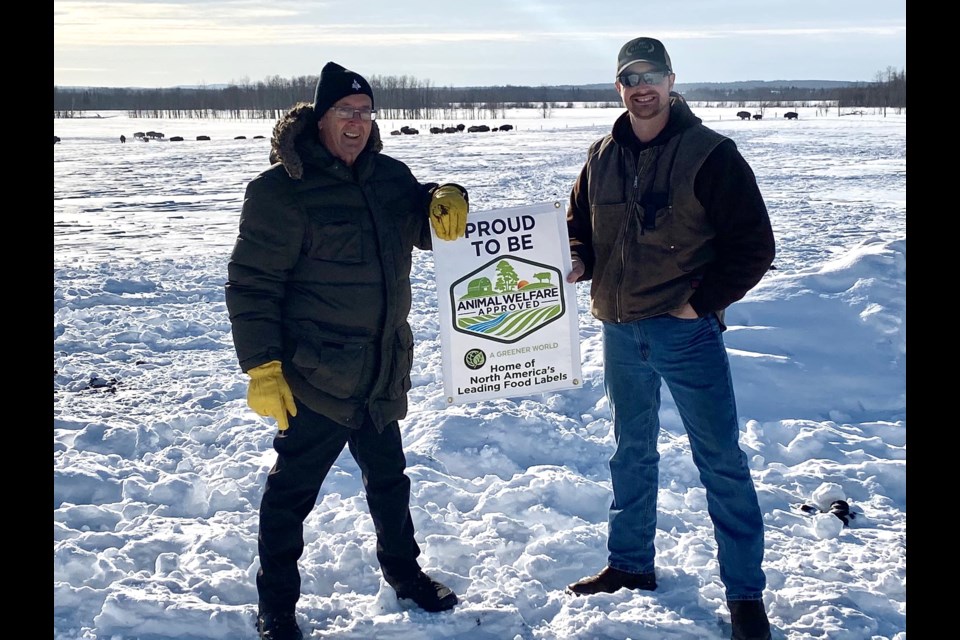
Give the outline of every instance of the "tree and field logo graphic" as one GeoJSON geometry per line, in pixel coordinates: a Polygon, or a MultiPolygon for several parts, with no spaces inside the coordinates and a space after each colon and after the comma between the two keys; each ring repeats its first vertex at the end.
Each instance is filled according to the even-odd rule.
{"type": "Polygon", "coordinates": [[[503,343],[514,343],[564,315],[565,307],[561,275],[557,268],[512,256],[502,256],[492,261],[454,282],[450,289],[453,317],[453,328],[458,332],[503,343]]]}

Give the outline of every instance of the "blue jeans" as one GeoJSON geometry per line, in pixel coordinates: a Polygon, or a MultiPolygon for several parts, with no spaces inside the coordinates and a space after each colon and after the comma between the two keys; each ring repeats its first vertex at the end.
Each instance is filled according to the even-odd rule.
{"type": "Polygon", "coordinates": [[[652,572],[654,567],[659,454],[657,450],[661,381],[667,383],[689,438],[692,454],[706,492],[708,511],[714,527],[721,578],[728,600],[760,600],[766,581],[761,566],[764,549],[763,520],[745,455],[739,446],[739,426],[729,364],[718,321],[713,314],[698,319],[679,319],[668,314],[622,324],[602,322],[605,389],[612,413],[617,447],[609,463],[614,497],[609,512],[608,565],[632,573],[652,572]]]}

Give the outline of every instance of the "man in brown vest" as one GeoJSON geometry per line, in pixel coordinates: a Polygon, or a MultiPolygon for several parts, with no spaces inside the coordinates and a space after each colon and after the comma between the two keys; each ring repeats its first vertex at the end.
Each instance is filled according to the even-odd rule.
{"type": "Polygon", "coordinates": [[[675,79],[670,58],[661,41],[643,36],[627,42],[619,52],[615,85],[626,109],[609,134],[593,144],[571,194],[567,217],[573,267],[567,282],[591,281],[591,312],[601,323],[604,348],[604,383],[612,414],[617,448],[610,461],[613,498],[609,514],[607,567],[567,588],[576,595],[616,592],[619,588],[654,590],[657,586],[654,568],[659,453],[657,449],[661,385],[664,381],[677,405],[706,494],[708,511],[714,525],[720,573],[731,615],[732,640],[770,640],[770,628],[762,599],[766,581],[761,565],[764,551],[763,519],[745,455],[738,445],[739,425],[729,364],[722,336],[724,310],[756,285],[773,262],[775,244],[769,217],[754,175],[733,141],[703,126],[679,94],[673,92],[675,79]]]}

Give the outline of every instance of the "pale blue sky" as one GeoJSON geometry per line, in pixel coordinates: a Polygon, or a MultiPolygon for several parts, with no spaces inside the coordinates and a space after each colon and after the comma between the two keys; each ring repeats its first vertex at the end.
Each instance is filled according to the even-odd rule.
{"type": "Polygon", "coordinates": [[[54,0],[54,85],[162,87],[264,80],[272,76],[288,77],[317,75],[325,62],[332,59],[364,75],[409,76],[436,86],[546,85],[612,82],[618,49],[629,39],[642,35],[661,38],[672,58],[678,83],[754,80],[874,80],[879,71],[906,69],[906,0],[672,0],[619,2],[608,0],[468,0],[461,2],[366,0],[184,0],[178,3],[159,0],[54,0]]]}

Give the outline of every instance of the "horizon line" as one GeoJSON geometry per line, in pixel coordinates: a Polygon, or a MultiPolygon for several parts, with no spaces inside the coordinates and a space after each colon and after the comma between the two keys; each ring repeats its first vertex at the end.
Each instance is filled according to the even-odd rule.
{"type": "MultiPolygon", "coordinates": [[[[54,84],[54,89],[116,89],[149,90],[191,89],[220,88],[254,86],[260,81],[241,84],[235,82],[192,84],[183,84],[168,86],[134,86],[130,85],[118,86],[96,85],[60,85],[54,84]]],[[[702,85],[710,84],[723,85],[747,83],[813,83],[836,84],[849,84],[872,83],[877,80],[830,80],[814,79],[783,79],[769,80],[753,79],[730,81],[699,81],[677,82],[675,86],[702,85]]],[[[515,84],[477,85],[430,85],[434,89],[461,89],[512,88],[560,88],[597,87],[608,83],[602,82],[597,83],[537,85],[515,84]]],[[[613,82],[609,82],[610,87],[613,88],[613,82]]]]}

